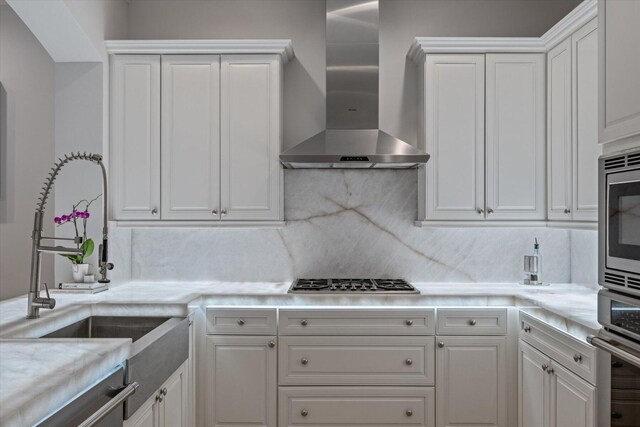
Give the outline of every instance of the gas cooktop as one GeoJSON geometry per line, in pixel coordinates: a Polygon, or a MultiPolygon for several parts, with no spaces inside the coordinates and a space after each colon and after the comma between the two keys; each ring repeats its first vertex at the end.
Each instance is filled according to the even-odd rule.
{"type": "Polygon", "coordinates": [[[419,294],[420,292],[413,286],[407,282],[401,279],[296,279],[289,289],[289,293],[327,294],[338,293],[364,293],[387,294],[419,294]]]}

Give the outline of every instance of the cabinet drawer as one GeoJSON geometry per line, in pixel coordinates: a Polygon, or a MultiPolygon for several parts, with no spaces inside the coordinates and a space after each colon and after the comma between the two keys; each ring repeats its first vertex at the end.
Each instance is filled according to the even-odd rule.
{"type": "Polygon", "coordinates": [[[276,308],[241,308],[243,309],[224,307],[207,307],[206,312],[206,328],[207,334],[262,335],[276,335],[276,308]]]}
{"type": "Polygon", "coordinates": [[[580,340],[526,313],[520,312],[520,338],[577,375],[588,381],[592,384],[596,384],[596,349],[587,343],[580,340]]]}
{"type": "Polygon", "coordinates": [[[280,385],[434,385],[434,337],[345,337],[341,336],[309,337],[279,337],[278,367],[280,385]]]}
{"type": "Polygon", "coordinates": [[[507,331],[507,308],[483,308],[481,309],[437,309],[437,335],[505,335],[507,331]]]}
{"type": "Polygon", "coordinates": [[[280,309],[279,326],[280,335],[390,335],[394,336],[401,335],[433,335],[435,330],[434,325],[434,309],[426,309],[388,308],[382,309],[339,309],[280,309]]]}
{"type": "Polygon", "coordinates": [[[367,426],[388,427],[419,426],[434,427],[434,388],[419,387],[280,387],[279,392],[279,425],[283,427],[304,426],[367,426]]]}

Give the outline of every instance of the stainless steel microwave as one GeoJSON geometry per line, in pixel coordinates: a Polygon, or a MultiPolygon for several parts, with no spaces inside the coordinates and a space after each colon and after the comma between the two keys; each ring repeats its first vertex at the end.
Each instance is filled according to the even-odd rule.
{"type": "Polygon", "coordinates": [[[640,149],[620,154],[603,156],[599,160],[599,281],[602,286],[624,293],[640,296],[640,149]]]}

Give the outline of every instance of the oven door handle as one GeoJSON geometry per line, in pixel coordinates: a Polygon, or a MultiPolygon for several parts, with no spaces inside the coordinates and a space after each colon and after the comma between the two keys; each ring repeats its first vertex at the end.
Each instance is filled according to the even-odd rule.
{"type": "Polygon", "coordinates": [[[587,337],[587,341],[592,345],[609,353],[628,363],[640,368],[640,354],[630,349],[626,346],[618,342],[611,340],[606,340],[600,337],[591,335],[587,337]]]}
{"type": "Polygon", "coordinates": [[[139,386],[138,382],[132,382],[124,388],[111,400],[103,406],[78,426],[79,427],[90,427],[95,425],[112,411],[114,410],[130,396],[135,393],[139,386]]]}

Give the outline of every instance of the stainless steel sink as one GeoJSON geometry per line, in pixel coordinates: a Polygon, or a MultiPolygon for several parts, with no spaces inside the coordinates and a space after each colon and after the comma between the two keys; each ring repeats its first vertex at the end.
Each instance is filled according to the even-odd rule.
{"type": "Polygon", "coordinates": [[[135,393],[124,402],[124,419],[128,419],[166,380],[169,376],[187,360],[189,353],[189,319],[180,317],[91,316],[59,329],[39,338],[55,339],[84,338],[93,339],[116,338],[128,338],[132,340],[129,356],[125,363],[125,385],[135,382],[139,385],[135,393]]]}
{"type": "Polygon", "coordinates": [[[43,336],[42,338],[130,338],[135,342],[170,319],[170,317],[130,317],[108,316],[91,316],[43,336]]]}

